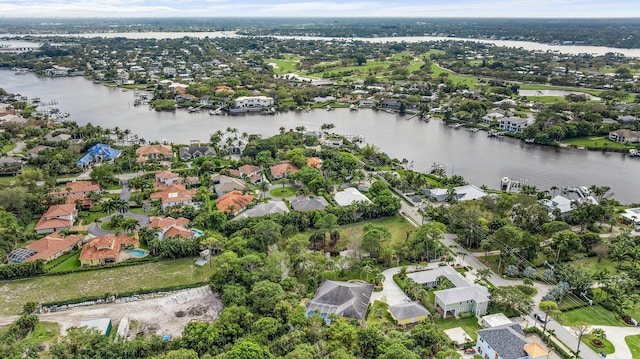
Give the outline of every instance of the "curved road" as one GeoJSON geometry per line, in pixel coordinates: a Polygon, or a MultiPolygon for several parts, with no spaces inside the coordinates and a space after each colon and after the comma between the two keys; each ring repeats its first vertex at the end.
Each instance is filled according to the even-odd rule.
{"type": "MultiPolygon", "coordinates": [[[[88,230],[89,234],[96,236],[103,236],[112,234],[116,233],[113,231],[109,231],[101,229],[99,224],[109,220],[114,215],[110,215],[99,219],[101,223],[90,223],[88,230]]],[[[131,192],[127,184],[129,179],[133,178],[140,175],[140,173],[136,173],[134,174],[129,174],[118,176],[121,180],[122,188],[120,194],[120,199],[127,201],[131,198],[131,192]]],[[[138,214],[129,211],[123,214],[125,217],[129,217],[134,218],[139,222],[137,229],[147,226],[149,223],[149,217],[144,215],[138,214]]]]}

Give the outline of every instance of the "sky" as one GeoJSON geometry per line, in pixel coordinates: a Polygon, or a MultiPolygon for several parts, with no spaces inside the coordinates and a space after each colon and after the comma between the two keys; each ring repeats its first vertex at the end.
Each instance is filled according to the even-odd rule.
{"type": "Polygon", "coordinates": [[[637,0],[400,0],[222,0],[0,0],[0,17],[64,17],[68,18],[83,17],[486,17],[567,18],[640,17],[640,7],[637,0]]]}

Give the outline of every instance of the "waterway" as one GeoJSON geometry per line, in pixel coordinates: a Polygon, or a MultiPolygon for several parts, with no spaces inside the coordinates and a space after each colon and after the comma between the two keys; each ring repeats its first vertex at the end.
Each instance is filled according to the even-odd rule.
{"type": "MultiPolygon", "coordinates": [[[[603,55],[607,53],[615,53],[630,57],[640,57],[640,48],[628,49],[599,46],[575,45],[559,45],[540,43],[529,41],[501,40],[497,39],[426,36],[392,37],[379,37],[373,38],[351,37],[347,38],[307,36],[273,36],[279,39],[298,39],[332,41],[360,41],[376,43],[401,42],[412,43],[434,41],[468,41],[522,49],[531,51],[554,52],[575,55],[582,54],[603,55]]],[[[104,33],[60,34],[60,36],[81,37],[87,38],[96,37],[112,38],[119,37],[134,39],[172,39],[186,37],[202,38],[231,37],[242,37],[234,31],[217,31],[215,32],[138,32],[104,33]]],[[[1,37],[21,37],[28,35],[0,34],[1,37]]],[[[36,34],[29,37],[43,37],[55,35],[36,34]]]]}
{"type": "Polygon", "coordinates": [[[318,130],[323,123],[334,123],[336,133],[364,135],[367,143],[374,144],[392,157],[413,161],[414,170],[427,171],[434,162],[445,164],[447,173],[462,175],[470,183],[497,188],[503,176],[525,181],[542,189],[566,186],[606,185],[611,187],[616,199],[624,203],[640,203],[638,181],[640,177],[640,159],[630,158],[621,153],[604,153],[533,145],[509,138],[488,138],[485,131],[469,132],[462,128],[455,130],[436,120],[427,123],[418,119],[366,109],[355,111],[344,109],[281,113],[273,116],[252,115],[242,116],[211,116],[208,112],[188,113],[185,109],[174,112],[157,112],[149,110],[146,106],[133,107],[133,91],[124,92],[120,89],[97,85],[81,77],[53,78],[40,78],[31,73],[19,76],[10,71],[0,71],[0,87],[11,93],[18,93],[31,97],[40,97],[42,101],[57,100],[61,111],[71,113],[70,119],[80,124],[90,123],[101,126],[127,128],[147,140],[165,140],[175,143],[187,143],[191,140],[207,141],[210,133],[230,127],[237,128],[239,132],[258,133],[267,136],[277,133],[280,127],[288,129],[303,126],[310,130],[318,130]]]}

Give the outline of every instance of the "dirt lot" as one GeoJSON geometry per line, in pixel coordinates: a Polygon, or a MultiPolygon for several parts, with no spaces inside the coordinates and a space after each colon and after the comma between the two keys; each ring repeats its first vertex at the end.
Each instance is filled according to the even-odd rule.
{"type": "MultiPolygon", "coordinates": [[[[115,328],[123,317],[128,317],[130,321],[135,321],[135,327],[131,331],[131,338],[138,333],[164,335],[175,337],[180,335],[183,328],[192,320],[201,321],[212,321],[218,318],[218,314],[222,309],[222,304],[218,294],[212,294],[210,287],[206,286],[178,292],[162,297],[125,303],[104,304],[75,308],[59,312],[40,315],[40,320],[54,322],[60,325],[62,335],[69,327],[79,326],[82,321],[98,318],[110,318],[115,328]]],[[[0,318],[0,325],[9,324],[18,317],[0,318]]]]}

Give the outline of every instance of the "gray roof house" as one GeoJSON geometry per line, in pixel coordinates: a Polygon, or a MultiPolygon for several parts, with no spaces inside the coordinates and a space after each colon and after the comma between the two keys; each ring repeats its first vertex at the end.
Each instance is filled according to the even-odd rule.
{"type": "Polygon", "coordinates": [[[210,156],[212,157],[216,156],[216,152],[214,148],[209,146],[189,146],[187,147],[181,147],[179,150],[179,156],[181,160],[186,161],[202,156],[210,156]]]}
{"type": "Polygon", "coordinates": [[[219,197],[229,192],[236,190],[242,191],[246,186],[246,182],[240,179],[227,176],[223,175],[213,175],[212,178],[213,182],[216,183],[214,187],[216,193],[219,197]]]}
{"type": "Polygon", "coordinates": [[[490,295],[487,289],[480,285],[475,284],[466,278],[449,266],[443,266],[430,270],[411,273],[406,275],[417,283],[423,284],[431,288],[437,287],[441,277],[448,279],[456,288],[440,290],[435,292],[435,306],[438,311],[444,317],[457,316],[463,313],[472,312],[477,316],[481,316],[487,313],[488,306],[490,299],[490,295]]]}
{"type": "Polygon", "coordinates": [[[477,331],[476,352],[486,358],[499,359],[539,359],[548,357],[548,352],[537,343],[528,343],[524,335],[524,332],[519,324],[507,324],[477,331]]]}
{"type": "Polygon", "coordinates": [[[319,196],[315,197],[297,197],[291,200],[291,205],[294,210],[302,211],[306,211],[319,209],[323,209],[329,205],[327,201],[324,197],[319,196]]]}
{"type": "MultiPolygon", "coordinates": [[[[474,185],[466,185],[453,188],[456,198],[459,201],[476,200],[482,198],[488,194],[480,188],[474,185]]],[[[444,201],[448,198],[449,194],[449,190],[445,188],[437,188],[429,190],[429,196],[435,200],[439,202],[444,201]]]]}
{"type": "Polygon", "coordinates": [[[423,305],[416,301],[395,305],[391,305],[388,309],[394,319],[399,323],[413,323],[421,321],[425,319],[430,316],[429,312],[423,305]]]}
{"type": "Polygon", "coordinates": [[[372,203],[369,199],[355,188],[347,188],[342,191],[338,192],[334,195],[334,199],[338,205],[343,207],[348,206],[356,202],[363,202],[372,203]]]}
{"type": "Polygon", "coordinates": [[[319,287],[313,299],[306,304],[307,312],[307,316],[311,316],[317,313],[324,318],[325,322],[330,323],[329,314],[334,313],[341,316],[355,319],[364,320],[374,286],[373,284],[354,283],[326,280],[324,280],[319,287]]]}
{"type": "Polygon", "coordinates": [[[265,216],[271,214],[282,214],[289,213],[289,209],[285,203],[281,201],[274,201],[266,203],[259,203],[254,207],[245,211],[233,219],[242,219],[250,217],[260,217],[265,216]]]}

